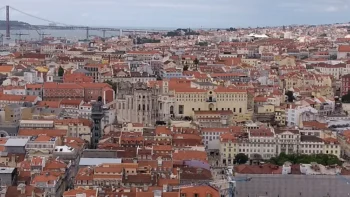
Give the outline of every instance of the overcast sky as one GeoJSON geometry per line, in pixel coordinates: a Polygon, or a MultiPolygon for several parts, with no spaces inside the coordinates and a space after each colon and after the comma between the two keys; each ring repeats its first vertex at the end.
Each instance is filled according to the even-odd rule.
{"type": "MultiPolygon", "coordinates": [[[[194,28],[247,27],[296,24],[320,24],[342,22],[350,22],[350,0],[0,0],[0,8],[8,5],[30,14],[55,21],[73,25],[105,26],[118,27],[190,27],[194,28]]],[[[11,11],[11,20],[19,20],[35,24],[48,24],[39,20],[26,17],[26,16],[15,11],[11,11]]],[[[5,11],[1,10],[0,20],[5,20],[5,11]]]]}

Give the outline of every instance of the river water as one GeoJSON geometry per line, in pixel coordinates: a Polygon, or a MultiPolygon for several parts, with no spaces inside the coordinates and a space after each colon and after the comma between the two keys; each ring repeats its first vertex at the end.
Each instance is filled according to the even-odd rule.
{"type": "MultiPolygon", "coordinates": [[[[42,30],[38,32],[40,33],[51,34],[44,37],[65,37],[69,39],[76,40],[86,39],[86,31],[84,30],[42,30]]],[[[37,31],[33,30],[11,30],[11,38],[12,40],[17,39],[19,39],[19,36],[14,34],[29,34],[27,35],[23,35],[21,36],[21,40],[37,40],[41,39],[37,31]]],[[[89,34],[91,37],[98,36],[102,37],[104,32],[100,31],[91,30],[90,29],[89,34]]],[[[120,31],[111,32],[113,31],[106,31],[105,36],[108,37],[119,36],[120,31]]],[[[0,30],[0,34],[6,35],[6,30],[0,30]]]]}

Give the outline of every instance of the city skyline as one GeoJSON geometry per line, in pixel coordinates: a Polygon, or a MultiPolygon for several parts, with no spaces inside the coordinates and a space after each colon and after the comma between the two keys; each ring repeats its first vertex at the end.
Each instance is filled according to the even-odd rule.
{"type": "MultiPolygon", "coordinates": [[[[310,0],[306,2],[299,0],[295,0],[291,2],[283,2],[275,0],[262,1],[254,0],[250,1],[226,0],[216,0],[215,2],[208,0],[170,0],[165,2],[160,0],[150,0],[146,2],[138,0],[119,1],[117,0],[102,0],[98,1],[88,0],[77,0],[71,1],[63,0],[59,1],[51,0],[4,0],[2,6],[8,5],[33,15],[43,18],[71,25],[105,26],[132,27],[157,27],[176,28],[178,27],[205,28],[246,27],[267,26],[274,26],[296,24],[324,24],[348,22],[350,15],[349,8],[350,4],[350,0],[310,0]]],[[[29,18],[22,14],[12,10],[10,15],[12,20],[17,20],[35,24],[46,24],[40,20],[29,18]]],[[[0,12],[0,20],[5,20],[5,9],[0,12]]]]}

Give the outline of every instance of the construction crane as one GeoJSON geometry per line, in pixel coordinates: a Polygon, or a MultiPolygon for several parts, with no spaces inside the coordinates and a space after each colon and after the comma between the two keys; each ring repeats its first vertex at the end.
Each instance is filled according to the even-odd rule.
{"type": "Polygon", "coordinates": [[[22,36],[25,35],[30,35],[28,34],[21,33],[17,33],[15,34],[11,34],[14,35],[18,36],[19,40],[17,41],[21,41],[22,36]]]}
{"type": "Polygon", "coordinates": [[[50,35],[52,34],[47,34],[43,32],[44,33],[42,33],[36,29],[35,30],[38,34],[40,37],[39,39],[42,41],[46,35],[50,35]]]}

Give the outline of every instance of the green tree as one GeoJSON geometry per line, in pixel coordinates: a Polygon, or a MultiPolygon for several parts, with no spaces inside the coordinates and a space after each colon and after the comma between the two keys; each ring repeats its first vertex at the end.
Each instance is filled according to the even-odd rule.
{"type": "Polygon", "coordinates": [[[249,159],[248,156],[243,153],[240,153],[236,155],[234,161],[234,163],[239,164],[243,164],[247,163],[248,159],[249,159]]]}
{"type": "Polygon", "coordinates": [[[337,55],[331,55],[330,58],[330,60],[336,60],[337,59],[337,55]]]}
{"type": "Polygon", "coordinates": [[[350,92],[347,93],[349,94],[343,95],[341,99],[342,103],[350,103],[350,92]]]}
{"type": "Polygon", "coordinates": [[[184,71],[188,71],[189,67],[188,65],[184,65],[183,70],[184,71]]]}
{"type": "Polygon", "coordinates": [[[293,102],[295,100],[293,91],[287,91],[285,95],[288,97],[288,102],[293,102]]]}
{"type": "Polygon", "coordinates": [[[115,91],[117,91],[117,83],[113,82],[109,80],[107,80],[103,82],[106,83],[112,86],[112,89],[115,91]]]}
{"type": "Polygon", "coordinates": [[[316,162],[316,163],[328,166],[329,165],[341,165],[341,161],[334,155],[328,154],[315,154],[311,155],[301,154],[292,154],[286,155],[285,153],[281,153],[278,157],[274,157],[269,160],[270,163],[282,166],[286,161],[290,162],[294,164],[309,164],[312,162],[316,162]]]}
{"type": "Polygon", "coordinates": [[[62,77],[64,74],[64,69],[60,66],[58,70],[58,76],[62,77]]]}

